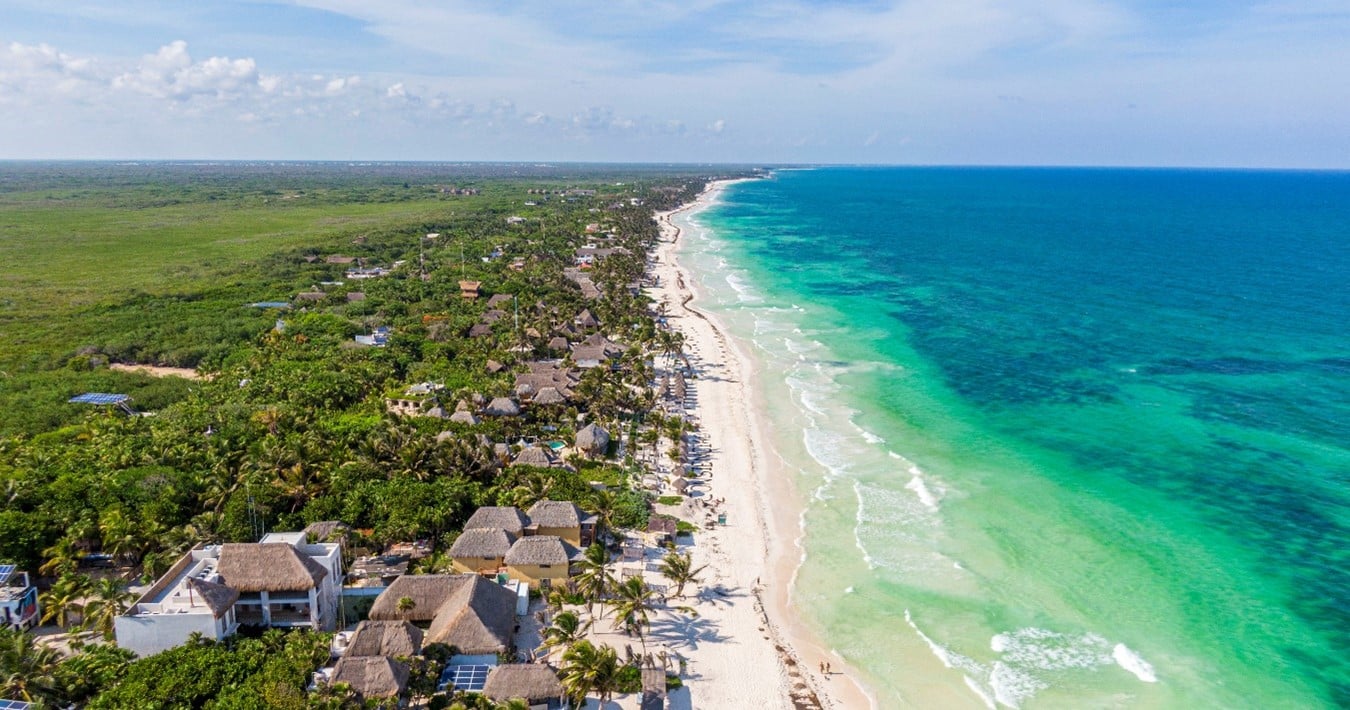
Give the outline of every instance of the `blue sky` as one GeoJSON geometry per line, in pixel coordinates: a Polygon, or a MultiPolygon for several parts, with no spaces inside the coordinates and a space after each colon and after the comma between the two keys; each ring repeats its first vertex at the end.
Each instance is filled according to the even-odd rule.
{"type": "Polygon", "coordinates": [[[952,164],[1350,167],[1350,0],[1176,1],[1150,0],[890,0],[766,2],[755,0],[515,0],[78,1],[0,0],[0,158],[151,158],[666,161],[952,164]]]}

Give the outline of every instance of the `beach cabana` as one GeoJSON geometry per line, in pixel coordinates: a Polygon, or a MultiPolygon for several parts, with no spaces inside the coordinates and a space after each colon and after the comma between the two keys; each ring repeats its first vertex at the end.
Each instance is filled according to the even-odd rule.
{"type": "Polygon", "coordinates": [[[610,443],[611,438],[608,432],[598,425],[591,423],[581,429],[576,435],[575,441],[577,449],[585,453],[589,456],[601,456],[605,454],[610,443]]]}
{"type": "Polygon", "coordinates": [[[449,416],[449,420],[456,423],[472,425],[476,425],[480,423],[479,418],[470,411],[464,410],[458,410],[449,416]]]}
{"type": "Polygon", "coordinates": [[[567,400],[556,387],[542,387],[531,401],[534,405],[551,405],[564,404],[567,400]]]}
{"type": "Polygon", "coordinates": [[[344,657],[383,656],[392,658],[405,657],[412,657],[420,654],[422,649],[423,631],[407,621],[379,620],[365,620],[358,624],[344,653],[344,657]]]}
{"type": "Polygon", "coordinates": [[[523,699],[532,707],[560,707],[563,700],[564,689],[557,673],[552,667],[544,664],[505,664],[494,667],[489,673],[481,693],[495,702],[503,702],[513,699],[523,699]]]}
{"type": "Polygon", "coordinates": [[[551,450],[546,447],[532,446],[523,450],[517,455],[513,461],[513,465],[526,465],[547,468],[557,465],[557,460],[551,450]]]}
{"type": "Polygon", "coordinates": [[[507,397],[497,397],[491,401],[484,410],[485,415],[497,417],[513,417],[518,416],[522,413],[519,405],[513,400],[507,397]]]}
{"type": "Polygon", "coordinates": [[[408,666],[400,661],[381,656],[342,657],[335,665],[331,681],[334,685],[341,683],[350,686],[360,699],[395,698],[401,696],[407,686],[409,675],[408,666]]]}

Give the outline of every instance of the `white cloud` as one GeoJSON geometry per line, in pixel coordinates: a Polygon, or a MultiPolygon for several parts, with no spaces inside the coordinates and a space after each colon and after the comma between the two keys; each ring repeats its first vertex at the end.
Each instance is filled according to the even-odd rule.
{"type": "Polygon", "coordinates": [[[251,58],[233,60],[227,57],[212,57],[200,62],[194,62],[188,52],[186,41],[177,40],[162,47],[154,54],[143,57],[135,71],[121,74],[113,79],[112,86],[116,89],[127,89],[158,98],[166,98],[182,101],[197,96],[212,96],[223,99],[236,97],[245,92],[263,89],[255,61],[251,58]]]}

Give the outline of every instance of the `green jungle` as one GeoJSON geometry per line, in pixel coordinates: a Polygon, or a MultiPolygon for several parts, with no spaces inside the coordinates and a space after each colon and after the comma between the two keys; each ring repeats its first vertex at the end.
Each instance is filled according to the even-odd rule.
{"type": "MultiPolygon", "coordinates": [[[[375,550],[400,541],[428,540],[434,552],[417,563],[419,572],[446,569],[446,551],[468,516],[480,505],[528,505],[542,498],[575,501],[612,528],[644,527],[654,499],[637,488],[632,450],[678,437],[677,423],[655,411],[652,359],[680,353],[680,336],[659,327],[660,315],[640,289],[657,226],[651,214],[691,201],[719,171],[676,166],[239,163],[5,163],[0,175],[0,496],[0,560],[32,573],[42,592],[43,624],[72,632],[69,652],[55,652],[26,632],[0,630],[0,697],[27,699],[40,707],[233,708],[372,707],[348,694],[305,692],[311,671],[327,659],[327,636],[307,631],[197,642],[138,661],[112,643],[112,620],[136,600],[128,585],[152,582],[195,544],[257,540],[264,532],[298,530],[317,521],[343,521],[354,531],[353,547],[375,550]],[[533,360],[559,357],[557,336],[575,342],[599,332],[622,346],[607,367],[584,369],[568,401],[528,407],[523,414],[451,422],[444,413],[515,395],[514,379],[533,360]],[[627,455],[572,460],[572,467],[512,466],[501,445],[522,441],[572,441],[578,427],[597,422],[628,444],[627,455]],[[87,391],[128,395],[127,408],[70,403],[87,391]],[[577,250],[589,245],[610,251],[577,275],[577,250]],[[415,417],[390,414],[388,401],[421,396],[415,417]],[[354,338],[388,329],[381,345],[362,345],[354,338]],[[177,369],[160,376],[134,370],[146,365],[177,369]]],[[[437,698],[438,706],[495,707],[473,698],[437,698]]]]}

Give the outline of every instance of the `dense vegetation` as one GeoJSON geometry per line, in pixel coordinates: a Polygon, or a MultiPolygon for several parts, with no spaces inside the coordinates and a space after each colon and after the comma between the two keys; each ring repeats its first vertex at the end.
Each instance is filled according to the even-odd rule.
{"type": "MultiPolygon", "coordinates": [[[[490,444],[530,438],[569,440],[582,422],[597,421],[616,433],[635,434],[652,406],[650,357],[671,346],[637,288],[656,229],[650,213],[691,199],[707,179],[696,171],[592,167],[454,166],[18,165],[0,178],[0,259],[8,268],[1,283],[0,415],[0,559],[43,574],[47,618],[79,617],[74,590],[90,589],[78,566],[91,553],[109,554],[123,575],[154,578],[194,543],[256,540],[263,531],[297,529],[318,520],[341,520],[362,531],[369,545],[426,537],[444,546],[479,504],[527,504],[543,496],[577,500],[618,526],[645,522],[648,500],[630,487],[631,461],[577,462],[579,470],[506,466],[490,444]],[[513,367],[548,354],[547,340],[587,307],[626,350],[611,369],[587,370],[572,402],[475,425],[386,414],[385,398],[423,380],[445,384],[442,405],[512,394],[513,367]],[[590,299],[563,273],[598,222],[622,251],[599,261],[589,274],[603,295],[590,299]],[[69,396],[88,390],[129,393],[144,418],[65,403],[69,396]],[[195,367],[210,379],[157,378],[108,369],[111,362],[195,367]],[[347,266],[325,261],[337,253],[374,265],[404,264],[382,278],[340,284],[347,266]],[[514,295],[510,313],[484,337],[467,337],[484,313],[488,295],[514,295]],[[327,295],[286,310],[245,307],[318,289],[327,295]],[[358,347],[351,338],[378,325],[393,328],[388,347],[358,347]],[[460,279],[482,281],[483,298],[461,299],[460,279]],[[590,481],[606,481],[612,490],[596,493],[590,481]]],[[[85,686],[72,687],[57,662],[34,697],[112,707],[229,707],[287,706],[317,662],[318,640],[295,634],[222,646],[199,644],[98,674],[81,673],[85,686]],[[166,674],[184,678],[175,688],[155,680],[166,674]]]]}

